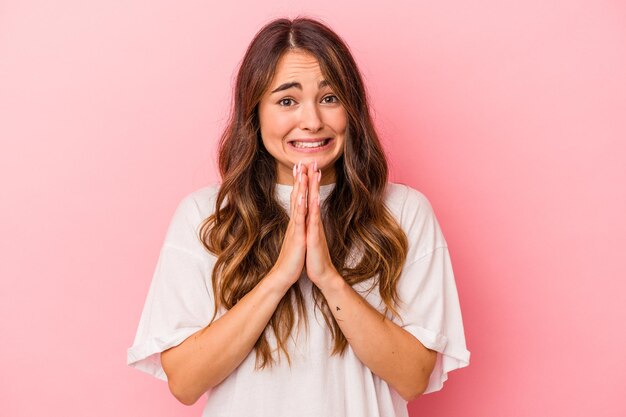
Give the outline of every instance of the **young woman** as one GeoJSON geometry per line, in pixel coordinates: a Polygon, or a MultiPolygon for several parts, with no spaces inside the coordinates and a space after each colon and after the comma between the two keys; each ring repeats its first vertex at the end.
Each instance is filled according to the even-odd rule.
{"type": "Polygon", "coordinates": [[[184,404],[193,404],[206,393],[205,417],[283,416],[407,416],[407,402],[424,393],[440,390],[450,371],[469,365],[457,292],[446,242],[427,197],[408,186],[388,182],[387,163],[369,113],[365,89],[358,68],[345,43],[323,23],[307,18],[273,20],[259,31],[251,43],[238,71],[232,116],[220,142],[219,161],[222,183],[198,189],[181,200],[169,227],[132,347],[128,351],[128,365],[167,381],[172,394],[184,404]]]}

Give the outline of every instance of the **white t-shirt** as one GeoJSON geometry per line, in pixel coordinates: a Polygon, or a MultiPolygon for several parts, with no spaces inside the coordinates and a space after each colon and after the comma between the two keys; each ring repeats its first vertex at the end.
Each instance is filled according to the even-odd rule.
{"type": "MultiPolygon", "coordinates": [[[[299,281],[305,297],[310,332],[302,337],[295,325],[287,346],[293,363],[290,368],[282,353],[274,367],[255,372],[255,350],[251,351],[241,364],[222,382],[208,391],[203,417],[321,417],[389,417],[408,416],[407,403],[395,390],[362,363],[349,345],[343,356],[331,356],[332,338],[320,311],[314,312],[311,290],[312,283],[304,274],[299,281]]],[[[208,325],[213,313],[214,303],[211,282],[211,272],[216,258],[205,249],[198,237],[199,224],[213,212],[219,185],[210,185],[190,193],[180,202],[169,225],[145,303],[133,345],[127,352],[127,365],[167,381],[160,362],[160,352],[183,342],[189,336],[208,325]]],[[[393,317],[394,322],[416,337],[423,345],[439,353],[425,393],[440,390],[450,371],[469,365],[470,352],[466,348],[461,312],[447,244],[428,200],[422,193],[405,185],[389,183],[386,192],[386,204],[407,235],[409,243],[407,259],[396,288],[404,305],[397,308],[403,321],[393,317]]],[[[384,306],[376,289],[368,292],[370,279],[352,287],[383,314],[384,306]]],[[[291,186],[277,184],[276,196],[288,213],[291,186]]],[[[335,184],[320,186],[321,199],[326,199],[335,184]]],[[[274,335],[270,330],[267,335],[271,347],[276,347],[274,335]]],[[[216,319],[226,312],[220,308],[216,319]]]]}

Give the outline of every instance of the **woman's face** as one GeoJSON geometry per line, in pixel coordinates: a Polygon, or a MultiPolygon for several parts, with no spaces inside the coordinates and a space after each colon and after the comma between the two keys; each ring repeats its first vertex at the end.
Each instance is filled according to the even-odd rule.
{"type": "Polygon", "coordinates": [[[316,160],[318,168],[322,170],[321,184],[335,183],[334,163],[343,153],[347,122],[346,111],[333,92],[330,86],[325,84],[317,59],[309,53],[288,51],[279,59],[270,87],[263,96],[258,106],[261,136],[264,146],[277,162],[277,182],[281,184],[293,184],[292,172],[294,164],[301,162],[307,164],[316,160]]]}

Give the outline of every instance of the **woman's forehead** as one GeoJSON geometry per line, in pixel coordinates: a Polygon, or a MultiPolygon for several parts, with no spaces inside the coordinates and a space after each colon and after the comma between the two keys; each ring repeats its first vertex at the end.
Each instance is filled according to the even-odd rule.
{"type": "Polygon", "coordinates": [[[312,76],[317,75],[321,75],[321,70],[319,62],[315,56],[306,52],[289,51],[282,55],[277,64],[274,73],[274,79],[295,77],[305,75],[312,76]]]}

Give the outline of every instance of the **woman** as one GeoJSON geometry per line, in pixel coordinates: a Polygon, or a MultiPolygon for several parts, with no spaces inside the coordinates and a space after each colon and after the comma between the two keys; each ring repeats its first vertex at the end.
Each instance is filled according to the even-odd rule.
{"type": "Polygon", "coordinates": [[[407,401],[441,388],[450,371],[469,364],[459,304],[446,242],[427,198],[413,188],[387,182],[387,164],[370,116],[364,87],[359,71],[345,43],[327,27],[314,19],[274,20],[261,29],[249,46],[237,75],[233,114],[220,142],[219,161],[222,183],[197,190],[182,199],[170,224],[132,347],[128,351],[128,364],[167,381],[173,396],[186,405],[207,394],[204,416],[407,416],[407,401]]]}

